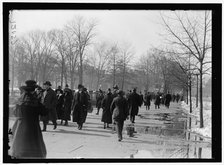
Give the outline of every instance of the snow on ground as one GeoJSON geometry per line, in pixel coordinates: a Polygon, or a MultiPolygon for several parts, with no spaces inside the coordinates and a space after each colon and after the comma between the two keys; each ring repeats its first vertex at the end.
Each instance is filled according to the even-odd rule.
{"type": "MultiPolygon", "coordinates": [[[[199,128],[200,126],[200,124],[198,124],[194,127],[191,128],[191,131],[202,135],[207,137],[211,137],[211,121],[212,117],[211,110],[211,100],[207,99],[203,100],[203,112],[204,124],[204,128],[199,128]]],[[[192,101],[192,110],[193,108],[191,115],[190,112],[190,107],[189,103],[188,105],[183,101],[182,100],[181,105],[185,112],[190,115],[196,117],[199,123],[200,121],[200,112],[199,107],[196,107],[195,100],[194,98],[192,101]]]]}

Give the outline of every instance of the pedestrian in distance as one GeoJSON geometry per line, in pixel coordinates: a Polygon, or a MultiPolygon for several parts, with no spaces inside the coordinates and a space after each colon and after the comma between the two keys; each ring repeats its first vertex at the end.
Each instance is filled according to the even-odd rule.
{"type": "Polygon", "coordinates": [[[124,125],[124,121],[127,119],[128,115],[128,105],[127,101],[123,96],[123,92],[122,90],[118,90],[117,92],[118,96],[114,98],[111,104],[110,108],[112,115],[113,120],[115,121],[117,133],[118,135],[118,141],[121,141],[123,139],[122,134],[123,127],[124,125]]]}
{"type": "Polygon", "coordinates": [[[103,98],[104,98],[103,92],[100,88],[96,96],[96,105],[97,111],[96,115],[99,115],[99,111],[101,107],[103,98]]]}
{"type": "Polygon", "coordinates": [[[139,109],[140,105],[141,107],[142,101],[140,95],[136,93],[136,88],[134,88],[132,93],[130,95],[127,101],[128,101],[128,106],[129,110],[130,120],[132,123],[135,123],[135,116],[138,115],[139,109]]]}
{"type": "Polygon", "coordinates": [[[64,98],[63,91],[61,90],[56,90],[57,92],[56,93],[57,101],[56,110],[58,119],[62,120],[61,121],[61,125],[62,124],[64,111],[63,107],[64,105],[64,98]]]}
{"type": "Polygon", "coordinates": [[[166,108],[169,108],[171,100],[172,100],[172,97],[170,93],[168,92],[165,97],[165,104],[166,108]]]}
{"type": "Polygon", "coordinates": [[[109,124],[113,123],[112,122],[112,114],[110,110],[110,107],[113,100],[113,96],[112,95],[111,90],[109,87],[108,92],[102,101],[102,108],[103,110],[102,117],[101,121],[104,122],[104,130],[106,127],[109,128],[109,124]]]}
{"type": "Polygon", "coordinates": [[[161,94],[160,96],[159,91],[155,97],[155,103],[154,101],[155,106],[155,109],[158,109],[156,108],[160,109],[161,99],[161,94]]]}
{"type": "Polygon", "coordinates": [[[34,80],[28,80],[25,82],[27,86],[24,86],[24,92],[20,97],[16,105],[15,113],[15,117],[16,119],[12,129],[12,136],[13,134],[12,145],[10,150],[10,154],[13,158],[20,159],[42,159],[46,158],[46,153],[47,155],[46,149],[43,138],[39,123],[39,115],[46,115],[47,111],[44,107],[40,102],[41,101],[37,98],[37,94],[35,93],[36,83],[34,80]]]}
{"type": "Polygon", "coordinates": [[[83,124],[85,121],[87,108],[88,106],[88,97],[86,93],[84,91],[84,86],[80,84],[78,86],[78,90],[75,94],[73,100],[72,106],[72,110],[73,122],[77,122],[78,128],[80,130],[82,129],[83,125],[83,124]]]}
{"type": "Polygon", "coordinates": [[[48,81],[47,81],[43,84],[44,86],[45,92],[44,90],[43,95],[41,101],[42,103],[48,111],[48,115],[41,117],[41,119],[43,122],[43,130],[41,131],[46,131],[48,122],[50,121],[48,120],[51,120],[54,126],[53,130],[54,129],[58,128],[57,127],[57,113],[56,111],[57,99],[55,91],[51,88],[51,83],[48,81]]]}
{"type": "Polygon", "coordinates": [[[63,120],[65,121],[64,125],[66,126],[68,125],[68,121],[71,120],[71,115],[70,117],[71,113],[71,109],[73,97],[72,91],[69,87],[67,83],[64,90],[64,98],[63,111],[64,109],[63,120]]]}
{"type": "Polygon", "coordinates": [[[146,110],[149,110],[150,109],[151,101],[151,97],[150,92],[148,92],[145,97],[145,100],[146,110]]]}

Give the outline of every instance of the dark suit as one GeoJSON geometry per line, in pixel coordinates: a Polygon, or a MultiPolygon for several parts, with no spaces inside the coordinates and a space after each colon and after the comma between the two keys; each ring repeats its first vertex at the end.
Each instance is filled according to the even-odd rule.
{"type": "Polygon", "coordinates": [[[128,115],[128,107],[127,100],[123,97],[119,95],[115,98],[114,98],[111,104],[110,108],[112,115],[112,117],[116,124],[118,136],[119,141],[120,140],[122,140],[122,132],[124,123],[124,119],[125,121],[128,115]]]}
{"type": "Polygon", "coordinates": [[[136,92],[132,92],[134,93],[131,93],[128,99],[129,111],[130,118],[131,122],[134,122],[135,120],[135,115],[137,115],[139,110],[139,106],[141,106],[141,99],[140,94],[139,96],[136,92]]]}

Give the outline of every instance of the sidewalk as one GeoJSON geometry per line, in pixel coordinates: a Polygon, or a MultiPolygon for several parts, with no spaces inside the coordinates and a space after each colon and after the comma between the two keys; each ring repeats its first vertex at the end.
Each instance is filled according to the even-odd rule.
{"type": "MultiPolygon", "coordinates": [[[[198,146],[203,147],[203,157],[211,158],[211,149],[208,143],[193,144],[185,140],[184,139],[183,123],[178,121],[182,116],[182,111],[179,104],[171,103],[170,109],[167,109],[161,105],[161,109],[154,109],[154,106],[151,106],[151,109],[146,111],[144,106],[139,111],[139,116],[136,116],[135,129],[137,132],[134,137],[129,137],[126,132],[125,125],[130,123],[129,121],[125,121],[123,133],[123,141],[118,142],[117,134],[113,132],[111,128],[103,129],[103,124],[101,121],[102,110],[100,110],[100,114],[96,116],[96,108],[90,115],[89,113],[81,131],[77,129],[76,123],[69,122],[69,126],[65,126],[58,124],[57,130],[53,130],[53,125],[48,125],[47,132],[42,132],[47,150],[47,158],[120,158],[130,158],[131,154],[137,157],[136,153],[140,151],[145,151],[142,157],[149,158],[169,158],[173,157],[178,158],[182,158],[186,156],[185,154],[188,150],[188,157],[192,158],[196,156],[194,151],[198,146]],[[174,154],[182,148],[182,154],[174,154]]],[[[42,122],[41,127],[42,129],[42,122]]]]}

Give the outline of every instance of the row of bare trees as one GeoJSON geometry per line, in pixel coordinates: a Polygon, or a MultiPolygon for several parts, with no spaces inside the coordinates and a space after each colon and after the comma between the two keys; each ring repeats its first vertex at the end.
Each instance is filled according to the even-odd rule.
{"type": "Polygon", "coordinates": [[[123,90],[127,90],[133,87],[137,87],[141,90],[151,91],[156,89],[160,91],[174,93],[181,92],[189,98],[190,108],[192,113],[192,102],[191,97],[192,87],[197,83],[195,75],[199,76],[200,102],[200,114],[201,120],[200,127],[203,127],[203,76],[211,71],[211,12],[207,11],[194,13],[190,15],[188,12],[181,12],[173,11],[168,17],[161,13],[162,23],[166,33],[164,39],[166,42],[166,47],[151,48],[136,61],[134,49],[129,43],[111,43],[107,41],[96,41],[95,37],[97,25],[96,21],[89,21],[82,17],[76,17],[65,25],[63,29],[55,29],[48,31],[32,31],[17,39],[17,41],[10,45],[10,71],[11,87],[23,85],[25,79],[34,79],[40,84],[47,80],[51,81],[54,87],[67,85],[68,83],[73,90],[79,82],[83,84],[90,90],[105,89],[116,84],[123,90]]]}

